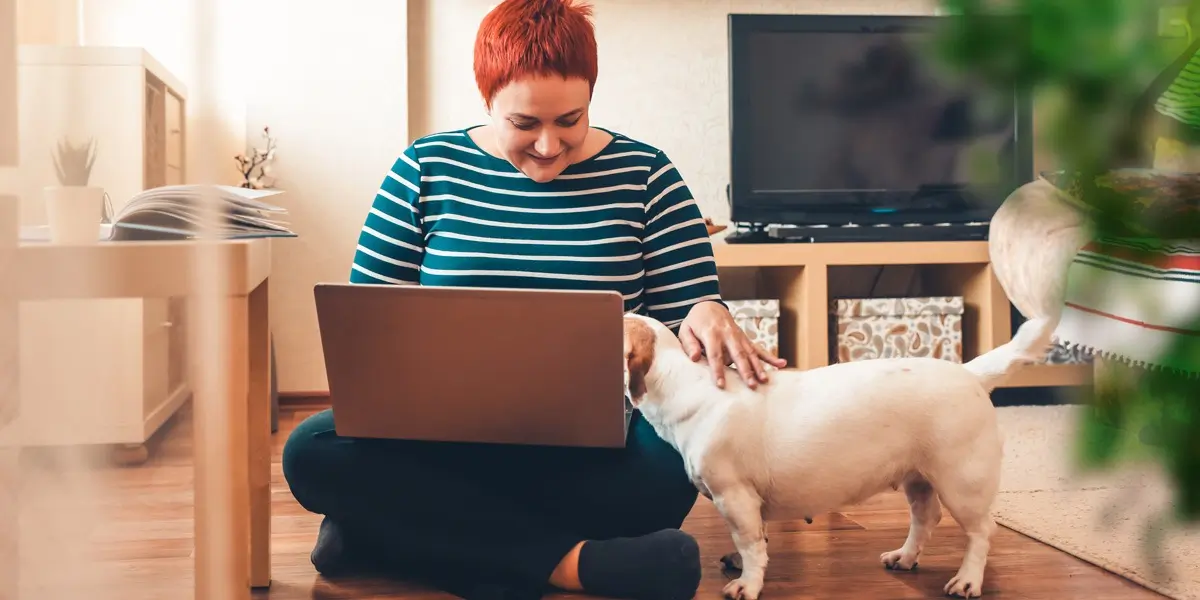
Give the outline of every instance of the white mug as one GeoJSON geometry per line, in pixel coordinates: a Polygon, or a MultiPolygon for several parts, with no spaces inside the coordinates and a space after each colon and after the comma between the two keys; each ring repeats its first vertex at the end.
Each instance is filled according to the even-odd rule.
{"type": "Polygon", "coordinates": [[[105,193],[103,188],[88,186],[52,186],[44,188],[44,197],[50,233],[51,242],[58,244],[93,244],[99,241],[105,206],[105,193]]]}

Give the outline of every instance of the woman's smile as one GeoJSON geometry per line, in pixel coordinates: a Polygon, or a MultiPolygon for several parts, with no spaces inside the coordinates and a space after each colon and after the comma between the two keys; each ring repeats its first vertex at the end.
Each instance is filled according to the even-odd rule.
{"type": "Polygon", "coordinates": [[[527,153],[534,161],[537,165],[547,167],[552,165],[561,157],[562,153],[557,154],[549,157],[545,157],[532,153],[527,153]]]}

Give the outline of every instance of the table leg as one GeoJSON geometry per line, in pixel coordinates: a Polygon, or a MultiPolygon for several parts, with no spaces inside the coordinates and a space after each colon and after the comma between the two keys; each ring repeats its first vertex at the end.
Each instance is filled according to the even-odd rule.
{"type": "Polygon", "coordinates": [[[272,441],[271,434],[269,288],[268,278],[248,298],[249,381],[248,418],[248,443],[250,540],[250,586],[254,588],[269,587],[271,582],[271,469],[272,441]]]}
{"type": "MultiPolygon", "coordinates": [[[[7,427],[15,417],[19,404],[18,372],[19,368],[18,311],[19,292],[12,283],[18,280],[15,274],[18,251],[18,196],[0,195],[0,306],[0,431],[7,427]]],[[[0,167],[19,167],[17,48],[16,0],[0,0],[0,167]]],[[[18,443],[12,448],[0,447],[0,600],[16,600],[19,595],[20,562],[18,553],[20,538],[18,496],[20,477],[18,443]]]]}
{"type": "Polygon", "coordinates": [[[20,483],[19,456],[19,448],[0,447],[0,600],[18,600],[20,593],[20,578],[21,572],[19,547],[20,543],[19,492],[20,483]]]}
{"type": "Polygon", "coordinates": [[[218,298],[213,294],[195,295],[191,322],[197,325],[191,329],[193,340],[193,383],[195,470],[195,600],[248,600],[250,596],[249,578],[250,556],[250,515],[248,398],[249,394],[249,297],[218,298]],[[224,329],[213,326],[224,323],[224,329]]]}
{"type": "MultiPolygon", "coordinates": [[[[17,600],[19,593],[20,562],[19,557],[20,527],[18,496],[20,488],[19,450],[21,441],[17,439],[11,447],[0,447],[0,600],[17,600]]],[[[0,286],[0,432],[11,426],[19,411],[19,300],[19,291],[12,284],[0,286]]],[[[18,223],[17,198],[12,196],[0,196],[0,281],[9,282],[16,280],[18,223]]],[[[12,431],[4,437],[12,438],[12,431]]]]}

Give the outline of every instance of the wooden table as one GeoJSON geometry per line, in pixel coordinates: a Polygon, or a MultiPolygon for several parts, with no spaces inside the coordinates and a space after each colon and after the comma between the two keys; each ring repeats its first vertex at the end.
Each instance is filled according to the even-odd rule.
{"type": "MultiPolygon", "coordinates": [[[[14,215],[0,214],[0,272],[6,283],[0,293],[0,428],[12,417],[6,414],[16,393],[17,309],[18,302],[70,298],[186,297],[191,310],[189,377],[193,391],[195,465],[195,600],[248,600],[252,588],[270,585],[270,409],[268,293],[271,256],[270,240],[195,242],[116,242],[87,246],[61,246],[13,243],[14,215]],[[210,326],[224,322],[224,330],[210,326]]],[[[15,554],[15,507],[16,497],[0,493],[0,600],[17,599],[15,554]]],[[[0,490],[11,489],[3,479],[17,475],[11,457],[6,467],[0,463],[0,490]]]]}

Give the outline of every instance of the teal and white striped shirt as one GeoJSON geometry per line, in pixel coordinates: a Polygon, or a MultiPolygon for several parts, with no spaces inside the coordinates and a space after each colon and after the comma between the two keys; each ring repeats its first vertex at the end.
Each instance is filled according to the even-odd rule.
{"type": "Polygon", "coordinates": [[[658,149],[613,132],[613,141],[594,157],[572,165],[554,180],[543,184],[532,181],[505,160],[482,151],[463,129],[429,135],[415,141],[395,162],[376,195],[359,238],[350,277],[352,283],[418,284],[429,286],[449,286],[615,290],[624,296],[626,311],[650,315],[675,330],[693,305],[706,300],[721,300],[716,267],[705,224],[690,191],[667,156],[658,149]]]}

